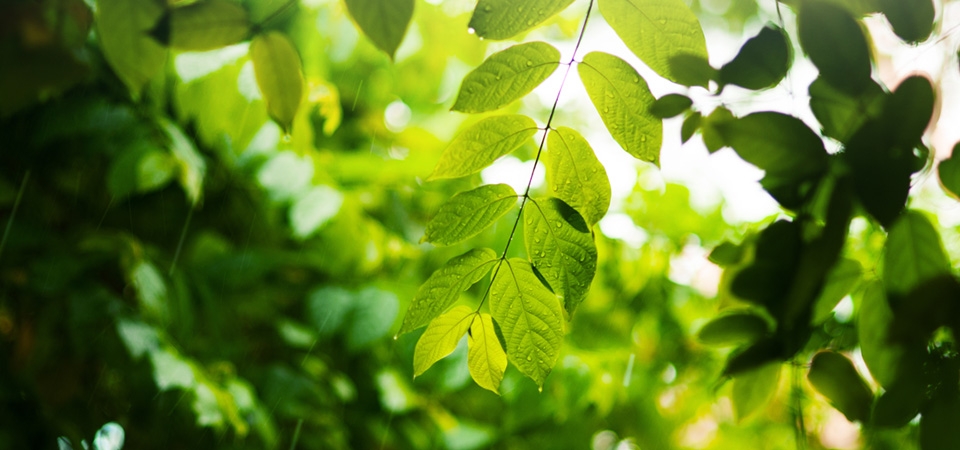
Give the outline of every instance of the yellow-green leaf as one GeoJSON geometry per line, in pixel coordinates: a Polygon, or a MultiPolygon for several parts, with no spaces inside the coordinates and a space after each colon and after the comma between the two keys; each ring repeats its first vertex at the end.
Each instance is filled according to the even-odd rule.
{"type": "Polygon", "coordinates": [[[526,0],[519,2],[515,0],[479,0],[470,21],[469,26],[480,38],[498,40],[508,39],[541,23],[545,20],[564,9],[574,1],[572,0],[526,0]]]}
{"type": "Polygon", "coordinates": [[[250,53],[258,85],[266,103],[268,113],[281,127],[285,132],[289,133],[302,97],[303,79],[299,55],[291,42],[283,33],[272,31],[256,37],[251,44],[250,53]]]}
{"type": "Polygon", "coordinates": [[[491,287],[490,296],[490,307],[492,315],[500,326],[505,340],[508,358],[519,371],[532,379],[541,387],[556,362],[563,339],[563,314],[559,299],[541,281],[528,261],[516,258],[511,258],[503,263],[491,287]]]}
{"type": "Polygon", "coordinates": [[[601,117],[607,129],[624,150],[636,158],[659,165],[659,156],[662,139],[662,121],[650,113],[649,108],[656,102],[645,82],[633,67],[618,57],[603,52],[591,52],[584,57],[582,62],[578,67],[578,72],[591,100],[601,117]]]}
{"type": "Polygon", "coordinates": [[[452,110],[468,113],[479,113],[498,109],[527,94],[549,77],[559,65],[560,52],[545,42],[530,42],[513,46],[492,55],[464,78],[452,110]]]}
{"type": "Polygon", "coordinates": [[[737,421],[743,421],[759,411],[773,398],[777,390],[781,372],[781,362],[773,362],[735,376],[733,381],[732,396],[734,411],[737,421]]]}
{"type": "Polygon", "coordinates": [[[544,158],[547,185],[552,195],[564,201],[579,212],[590,226],[595,224],[606,214],[611,198],[611,187],[605,170],[587,141],[575,130],[565,127],[558,127],[550,132],[547,142],[548,151],[544,158]]]}
{"type": "Polygon", "coordinates": [[[479,386],[499,394],[499,386],[502,380],[507,364],[507,357],[496,335],[492,318],[489,314],[480,314],[473,322],[469,330],[468,345],[468,366],[472,377],[479,386]]]}
{"type": "Polygon", "coordinates": [[[513,188],[505,184],[485,185],[469,191],[459,193],[442,206],[437,214],[428,224],[422,241],[432,243],[436,245],[451,245],[476,235],[491,225],[515,206],[518,197],[513,188]]]}
{"type": "Polygon", "coordinates": [[[415,0],[345,0],[348,11],[364,34],[373,42],[375,46],[383,51],[393,58],[405,34],[414,12],[415,0]]]}
{"type": "Polygon", "coordinates": [[[536,123],[528,117],[521,115],[503,115],[483,119],[458,135],[443,152],[437,165],[427,180],[432,180],[461,177],[478,172],[487,167],[497,159],[515,150],[537,132],[536,123]]]}
{"type": "Polygon", "coordinates": [[[683,77],[670,61],[681,55],[693,56],[703,60],[708,60],[704,34],[696,17],[683,0],[599,0],[599,8],[605,19],[633,53],[637,55],[644,63],[660,75],[672,81],[677,81],[683,77]]]}
{"type": "Polygon", "coordinates": [[[557,295],[561,298],[568,313],[572,314],[576,308],[585,298],[596,271],[597,252],[592,233],[581,215],[569,205],[557,198],[551,197],[546,199],[534,200],[524,210],[524,238],[526,249],[534,267],[541,273],[557,295]]]}
{"type": "Polygon", "coordinates": [[[457,306],[450,311],[432,320],[418,342],[415,348],[413,365],[414,369],[414,377],[421,375],[435,363],[453,352],[456,348],[459,341],[477,318],[476,312],[465,306],[457,306]]]}
{"type": "Polygon", "coordinates": [[[251,26],[247,12],[240,4],[227,0],[203,0],[189,5],[170,9],[151,31],[151,35],[163,44],[176,49],[190,51],[206,51],[237,43],[247,38],[251,30],[251,26]]]}
{"type": "Polygon", "coordinates": [[[132,93],[134,98],[138,98],[144,86],[160,69],[166,60],[167,50],[149,36],[149,30],[164,13],[162,4],[152,0],[99,0],[97,4],[97,33],[105,59],[132,93]]]}
{"type": "Polygon", "coordinates": [[[872,392],[849,359],[841,354],[830,351],[823,351],[814,356],[807,378],[815,388],[828,399],[830,403],[850,421],[859,421],[865,424],[869,419],[873,397],[872,392]]]}
{"type": "Polygon", "coordinates": [[[433,273],[419,289],[409,307],[402,324],[399,334],[408,332],[427,324],[456,302],[462,292],[483,278],[498,259],[496,252],[486,248],[480,248],[471,250],[450,260],[442,267],[433,273]]]}

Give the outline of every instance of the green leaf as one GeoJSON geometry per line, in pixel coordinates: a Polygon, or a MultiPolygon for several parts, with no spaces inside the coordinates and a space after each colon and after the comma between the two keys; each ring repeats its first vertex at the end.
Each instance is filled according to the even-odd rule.
{"type": "Polygon", "coordinates": [[[848,10],[837,5],[818,0],[809,0],[801,3],[798,15],[798,23],[800,43],[820,72],[822,78],[836,88],[848,94],[856,96],[869,86],[871,69],[869,47],[860,26],[848,10]]]}
{"type": "Polygon", "coordinates": [[[301,102],[303,87],[303,79],[299,55],[291,42],[284,34],[275,31],[271,31],[255,37],[250,46],[250,53],[257,82],[266,104],[268,113],[272,119],[278,123],[285,133],[290,133],[294,118],[301,102]]]}
{"type": "Polygon", "coordinates": [[[207,168],[206,163],[192,141],[184,133],[177,125],[168,120],[162,120],[162,126],[170,142],[170,149],[180,168],[179,180],[191,203],[195,205],[200,202],[203,191],[203,183],[207,168]]]}
{"type": "Polygon", "coordinates": [[[896,220],[890,229],[885,246],[883,278],[888,291],[892,294],[906,294],[923,283],[941,275],[950,274],[951,268],[949,260],[945,252],[939,233],[925,215],[915,211],[907,211],[896,220]]]}
{"type": "Polygon", "coordinates": [[[598,6],[605,19],[633,53],[637,55],[644,63],[660,75],[672,81],[678,81],[682,76],[670,63],[671,59],[679,55],[691,55],[707,60],[707,50],[704,35],[697,18],[683,0],[600,0],[598,6]]]}
{"type": "Polygon", "coordinates": [[[782,343],[772,338],[767,338],[750,345],[742,349],[739,349],[729,357],[722,373],[725,376],[735,376],[760,367],[770,362],[784,360],[787,356],[782,343]]]}
{"type": "Polygon", "coordinates": [[[363,32],[374,44],[378,48],[386,53],[392,59],[401,43],[412,18],[415,4],[415,0],[345,0],[348,11],[358,26],[363,32]]]}
{"type": "Polygon", "coordinates": [[[676,82],[682,85],[690,87],[697,86],[707,87],[709,82],[718,78],[718,71],[712,67],[704,57],[698,55],[688,54],[681,54],[670,58],[669,65],[676,77],[676,82]]]}
{"type": "Polygon", "coordinates": [[[659,156],[662,139],[662,121],[648,112],[655,101],[645,82],[633,67],[618,57],[603,52],[590,52],[578,66],[578,72],[591,100],[601,117],[607,129],[624,150],[636,158],[659,165],[659,156]]]}
{"type": "Polygon", "coordinates": [[[838,353],[827,351],[821,351],[814,356],[807,378],[817,391],[827,397],[828,401],[850,421],[868,422],[870,415],[873,395],[869,387],[856,370],[852,362],[846,357],[838,353]]]}
{"type": "Polygon", "coordinates": [[[921,42],[927,39],[933,31],[935,15],[935,8],[932,0],[877,0],[877,3],[891,25],[894,31],[900,38],[909,43],[914,44],[921,42]]]}
{"type": "Polygon", "coordinates": [[[957,433],[957,425],[960,421],[960,399],[954,391],[949,395],[934,396],[921,411],[919,427],[919,441],[921,450],[951,450],[960,448],[960,433],[957,433]]]}
{"type": "Polygon", "coordinates": [[[776,362],[767,364],[734,377],[732,391],[732,401],[737,422],[741,422],[760,411],[763,407],[769,403],[776,393],[780,378],[781,370],[781,363],[776,362]]]}
{"type": "Polygon", "coordinates": [[[916,417],[925,398],[926,386],[921,383],[898,383],[886,389],[876,400],[871,416],[872,426],[895,429],[905,426],[916,417]]]}
{"type": "Polygon", "coordinates": [[[427,225],[425,234],[421,242],[428,242],[441,246],[454,244],[474,236],[493,224],[501,217],[515,207],[518,197],[513,188],[505,184],[485,185],[469,191],[459,193],[442,206],[435,217],[427,225]]]}
{"type": "Polygon", "coordinates": [[[894,342],[890,335],[890,331],[894,322],[894,314],[888,302],[882,283],[874,282],[867,286],[860,303],[857,325],[858,337],[861,348],[861,353],[865,363],[874,379],[882,386],[887,389],[891,388],[900,375],[901,363],[905,355],[905,347],[894,342]]]}
{"type": "Polygon", "coordinates": [[[581,214],[588,225],[596,224],[606,213],[611,200],[611,187],[605,170],[587,141],[576,131],[567,127],[558,127],[550,132],[547,139],[548,152],[544,157],[547,187],[552,194],[576,209],[581,214]]]}
{"type": "Polygon", "coordinates": [[[532,204],[524,209],[524,238],[526,249],[534,267],[545,277],[547,282],[561,299],[567,312],[572,314],[576,308],[585,298],[596,271],[597,252],[592,233],[581,215],[561,199],[550,197],[542,200],[531,200],[532,204]]]}
{"type": "Polygon", "coordinates": [[[556,362],[563,339],[563,313],[559,299],[541,282],[530,263],[524,260],[513,258],[504,262],[497,277],[493,281],[490,293],[490,308],[493,317],[500,326],[505,340],[507,354],[512,364],[518,368],[520,372],[534,380],[541,387],[556,362]]]}
{"type": "Polygon", "coordinates": [[[712,249],[708,256],[708,260],[719,266],[731,266],[740,263],[743,259],[744,252],[743,245],[739,245],[728,242],[724,242],[712,249]]]}
{"type": "Polygon", "coordinates": [[[193,368],[182,356],[168,349],[161,349],[163,350],[154,351],[149,354],[154,370],[154,380],[159,391],[164,391],[176,388],[189,389],[195,386],[197,382],[193,368]]]}
{"type": "Polygon", "coordinates": [[[227,0],[202,0],[186,6],[171,8],[149,33],[161,43],[175,49],[189,51],[202,51],[211,50],[237,43],[246,39],[250,33],[251,27],[247,12],[240,4],[227,0]]]}
{"type": "Polygon", "coordinates": [[[131,283],[136,290],[142,310],[143,315],[159,322],[165,322],[168,316],[168,293],[166,284],[157,267],[148,261],[142,260],[132,269],[129,275],[131,283]]]}
{"type": "Polygon", "coordinates": [[[731,84],[754,90],[766,89],[777,85],[785,76],[790,66],[792,57],[790,44],[783,30],[773,25],[767,25],[759,33],[744,44],[735,58],[720,68],[718,78],[720,86],[731,84]]]}
{"type": "Polygon", "coordinates": [[[370,286],[360,290],[353,298],[349,329],[346,334],[348,350],[355,351],[367,349],[372,344],[388,335],[394,323],[399,310],[399,301],[394,293],[370,286]]]}
{"type": "Polygon", "coordinates": [[[695,133],[699,130],[703,118],[701,112],[694,111],[684,119],[681,129],[681,139],[684,144],[692,138],[695,133]]]}
{"type": "Polygon", "coordinates": [[[954,146],[950,157],[940,162],[937,169],[940,182],[944,190],[956,199],[960,200],[960,142],[954,146]]]}
{"type": "Polygon", "coordinates": [[[457,136],[444,151],[432,174],[427,179],[432,180],[461,177],[478,172],[487,167],[497,159],[515,150],[535,134],[538,129],[535,122],[528,117],[521,115],[501,115],[481,120],[457,136]]]}
{"type": "Polygon", "coordinates": [[[720,346],[736,345],[744,343],[754,342],[770,333],[769,326],[766,320],[755,314],[744,311],[742,312],[728,313],[715,318],[705,325],[697,334],[698,340],[707,345],[720,346]]]}
{"type": "Polygon", "coordinates": [[[344,201],[344,196],[334,188],[326,185],[320,185],[312,188],[295,202],[289,209],[288,218],[292,229],[295,236],[302,239],[309,237],[327,223],[338,214],[344,201]]]}
{"type": "Polygon", "coordinates": [[[97,34],[104,57],[131,92],[134,98],[138,99],[144,86],[161,68],[166,60],[167,50],[148,35],[149,30],[163,14],[162,4],[152,0],[99,0],[97,4],[97,34]]]}
{"type": "Polygon", "coordinates": [[[818,175],[826,169],[828,155],[820,137],[799,119],[784,114],[772,112],[759,112],[737,119],[716,122],[711,119],[710,127],[720,135],[724,145],[732,147],[741,158],[763,170],[769,175],[794,180],[801,180],[818,175]]]}
{"type": "Polygon", "coordinates": [[[513,0],[479,0],[468,25],[482,39],[500,40],[508,39],[539,24],[569,6],[574,0],[527,0],[520,2],[513,0]]]}
{"type": "Polygon", "coordinates": [[[693,102],[689,97],[681,94],[668,94],[656,100],[650,108],[650,113],[659,118],[671,118],[682,114],[692,106],[693,102]]]}
{"type": "Polygon", "coordinates": [[[477,313],[470,308],[460,305],[431,321],[417,343],[415,348],[413,364],[414,370],[414,377],[421,375],[439,360],[451,354],[456,348],[460,340],[478,317],[477,313]]]}
{"type": "Polygon", "coordinates": [[[713,153],[728,145],[725,141],[720,129],[728,124],[737,120],[729,110],[723,107],[717,107],[707,116],[703,118],[700,125],[703,141],[709,152],[713,153]]]}
{"type": "Polygon", "coordinates": [[[545,42],[530,42],[512,46],[502,51],[493,54],[463,79],[457,99],[451,110],[468,113],[478,113],[496,110],[526,95],[550,76],[559,66],[560,52],[545,42]]]}
{"type": "Polygon", "coordinates": [[[427,324],[456,302],[462,292],[477,282],[487,274],[498,259],[497,254],[491,249],[482,248],[471,250],[450,260],[442,267],[433,273],[418,290],[408,309],[398,334],[403,334],[427,324]]]}
{"type": "Polygon", "coordinates": [[[468,366],[472,377],[479,386],[499,394],[499,387],[507,366],[507,357],[496,334],[492,317],[488,314],[480,314],[470,327],[468,341],[468,366]]]}
{"type": "Polygon", "coordinates": [[[815,116],[822,126],[824,135],[846,143],[867,120],[879,117],[882,113],[885,97],[882,89],[874,82],[870,82],[864,90],[857,96],[851,96],[835,88],[822,77],[818,77],[809,87],[810,107],[815,116]]]}
{"type": "Polygon", "coordinates": [[[833,310],[843,297],[849,294],[853,288],[860,280],[862,273],[862,266],[858,261],[846,258],[842,258],[832,268],[826,278],[824,287],[815,303],[812,318],[812,324],[817,324],[821,323],[829,318],[833,310]]]}

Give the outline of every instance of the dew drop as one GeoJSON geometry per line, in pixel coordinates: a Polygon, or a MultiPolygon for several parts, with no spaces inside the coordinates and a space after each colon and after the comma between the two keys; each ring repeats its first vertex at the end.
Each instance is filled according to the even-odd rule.
{"type": "Polygon", "coordinates": [[[609,98],[614,98],[614,94],[610,92],[606,92],[606,96],[609,98]]]}
{"type": "Polygon", "coordinates": [[[522,12],[523,10],[523,6],[519,6],[517,9],[518,12],[522,12]]]}
{"type": "Polygon", "coordinates": [[[667,21],[664,19],[660,19],[659,21],[661,25],[665,25],[667,21]]]}
{"type": "Polygon", "coordinates": [[[484,9],[486,12],[490,12],[492,11],[492,7],[488,5],[487,6],[486,5],[484,9]]]}
{"type": "Polygon", "coordinates": [[[533,65],[532,61],[528,61],[527,60],[526,65],[529,67],[533,65]]]}
{"type": "Polygon", "coordinates": [[[532,20],[528,20],[527,23],[528,26],[533,26],[535,22],[531,19],[532,20]]]}
{"type": "Polygon", "coordinates": [[[639,83],[640,78],[635,76],[633,80],[634,83],[639,83]]]}
{"type": "Polygon", "coordinates": [[[646,142],[647,140],[646,136],[642,136],[641,139],[642,142],[646,142]]]}
{"type": "MultiPolygon", "coordinates": [[[[475,29],[471,27],[472,28],[468,28],[468,30],[467,30],[469,34],[475,34],[476,32],[476,30],[475,29]]],[[[489,6],[487,10],[489,11],[489,6]]]]}
{"type": "Polygon", "coordinates": [[[394,341],[398,340],[398,336],[400,335],[396,334],[393,336],[393,340],[396,340],[394,341]]]}
{"type": "Polygon", "coordinates": [[[282,137],[282,141],[285,143],[290,143],[292,140],[292,135],[289,133],[284,133],[282,137]]]}
{"type": "Polygon", "coordinates": [[[558,228],[558,229],[562,227],[562,224],[558,222],[557,224],[556,222],[556,228],[558,228]]]}
{"type": "Polygon", "coordinates": [[[580,262],[584,262],[585,261],[585,257],[581,255],[579,259],[580,262]]]}
{"type": "Polygon", "coordinates": [[[538,392],[541,393],[542,393],[543,389],[541,385],[539,388],[538,386],[538,392]]]}
{"type": "Polygon", "coordinates": [[[532,361],[532,357],[528,355],[526,359],[528,362],[531,361],[532,361]]]}

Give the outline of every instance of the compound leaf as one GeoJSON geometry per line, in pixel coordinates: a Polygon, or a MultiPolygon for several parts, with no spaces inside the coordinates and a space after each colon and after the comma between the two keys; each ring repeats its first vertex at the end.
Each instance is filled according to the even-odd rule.
{"type": "Polygon", "coordinates": [[[587,224],[592,225],[596,223],[605,215],[611,200],[611,187],[605,170],[587,141],[576,131],[567,127],[558,127],[550,132],[547,139],[548,152],[544,158],[547,186],[554,196],[562,200],[580,212],[587,224]]]}
{"type": "Polygon", "coordinates": [[[427,179],[432,180],[461,177],[478,172],[487,167],[497,159],[517,149],[537,132],[536,123],[528,117],[521,115],[502,115],[481,120],[457,136],[444,151],[432,174],[427,179]]]}
{"type": "Polygon", "coordinates": [[[560,52],[545,42],[530,42],[513,46],[492,55],[464,78],[452,110],[467,113],[479,113],[498,109],[527,94],[549,77],[559,65],[560,52]]]}
{"type": "Polygon", "coordinates": [[[480,233],[513,208],[517,201],[517,195],[513,188],[505,184],[485,185],[469,191],[458,193],[442,206],[436,216],[428,223],[422,242],[430,242],[436,245],[452,245],[480,233]]]}
{"type": "Polygon", "coordinates": [[[460,340],[467,332],[477,317],[477,313],[470,308],[460,305],[431,321],[415,347],[413,364],[414,370],[414,377],[421,375],[435,363],[453,352],[456,348],[460,340]]]}
{"type": "Polygon", "coordinates": [[[492,317],[488,314],[480,314],[473,322],[469,330],[468,345],[468,365],[471,376],[479,386],[499,394],[499,386],[502,380],[507,364],[507,357],[496,334],[492,317]]]}

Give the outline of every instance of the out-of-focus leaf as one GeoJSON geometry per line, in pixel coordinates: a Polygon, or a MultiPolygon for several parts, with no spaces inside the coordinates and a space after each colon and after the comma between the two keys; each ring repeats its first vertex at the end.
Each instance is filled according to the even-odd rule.
{"type": "Polygon", "coordinates": [[[820,76],[809,87],[810,107],[822,127],[824,135],[845,142],[869,119],[876,118],[881,115],[885,97],[882,89],[874,82],[869,82],[866,87],[859,95],[851,96],[836,88],[820,76]]]}
{"type": "Polygon", "coordinates": [[[769,326],[766,320],[755,314],[748,312],[737,312],[722,315],[710,321],[698,332],[697,336],[700,341],[707,345],[722,346],[754,342],[770,333],[769,326]]]}
{"type": "Polygon", "coordinates": [[[362,350],[374,342],[388,335],[398,313],[399,309],[399,302],[394,293],[371,287],[367,287],[358,292],[355,298],[350,325],[347,335],[347,347],[352,350],[362,350]]]}
{"type": "Polygon", "coordinates": [[[117,332],[122,341],[133,359],[138,360],[144,355],[154,352],[159,348],[160,340],[156,329],[144,323],[140,322],[125,320],[117,321],[117,332]]]}
{"type": "Polygon", "coordinates": [[[321,185],[313,188],[295,202],[288,212],[289,220],[295,236],[302,239],[311,235],[338,214],[343,203],[343,195],[331,186],[321,185]]]}
{"type": "Polygon", "coordinates": [[[585,56],[578,66],[578,72],[590,98],[609,132],[625,151],[639,159],[659,166],[659,156],[662,139],[662,121],[648,111],[655,101],[646,84],[634,68],[625,61],[616,56],[601,52],[591,52],[585,56]]]}
{"type": "Polygon", "coordinates": [[[586,222],[590,225],[597,223],[606,213],[611,200],[611,187],[605,170],[587,141],[575,130],[565,127],[558,127],[550,132],[547,139],[548,153],[543,157],[546,173],[547,186],[552,195],[562,200],[580,212],[586,222]]]}
{"type": "Polygon", "coordinates": [[[485,185],[469,191],[458,193],[442,206],[436,215],[427,225],[422,242],[428,242],[442,246],[455,244],[471,237],[483,231],[516,206],[518,197],[513,188],[505,184],[485,185]]]}
{"type": "Polygon", "coordinates": [[[927,39],[933,30],[936,11],[932,0],[875,0],[891,25],[894,31],[900,38],[909,43],[918,43],[927,39]]]}
{"type": "Polygon", "coordinates": [[[195,205],[200,202],[203,191],[203,184],[206,173],[206,163],[192,141],[184,133],[178,126],[169,120],[164,120],[162,124],[170,143],[170,149],[180,166],[179,180],[191,203],[195,205]]]}
{"type": "Polygon", "coordinates": [[[143,313],[154,320],[165,321],[168,315],[168,293],[166,284],[158,269],[150,262],[143,260],[135,265],[130,274],[131,283],[137,291],[143,313]]]}
{"type": "Polygon", "coordinates": [[[543,42],[530,42],[512,46],[489,57],[479,66],[464,77],[455,103],[451,110],[468,113],[478,113],[496,110],[526,95],[548,78],[559,65],[560,52],[551,45],[543,42]]]}
{"type": "Polygon", "coordinates": [[[827,276],[824,286],[814,306],[812,318],[812,323],[816,324],[827,320],[835,307],[853,288],[860,280],[862,272],[862,267],[858,261],[850,259],[844,258],[836,263],[827,276]]]}
{"type": "Polygon", "coordinates": [[[953,388],[950,395],[942,395],[934,397],[921,411],[919,427],[919,433],[920,449],[925,450],[947,450],[960,448],[960,436],[957,432],[957,425],[960,421],[960,399],[953,388]]]}
{"type": "Polygon", "coordinates": [[[731,84],[754,90],[765,89],[777,85],[785,76],[790,66],[792,55],[790,44],[786,35],[779,27],[768,25],[743,45],[735,58],[720,68],[718,76],[718,81],[721,86],[731,84]]]}
{"type": "Polygon", "coordinates": [[[845,8],[820,0],[802,2],[798,14],[798,22],[800,43],[820,72],[822,78],[841,91],[854,96],[859,95],[871,82],[870,51],[862,30],[854,17],[845,8]]]}
{"type": "Polygon", "coordinates": [[[125,439],[125,433],[123,428],[115,422],[108,422],[101,427],[94,436],[93,445],[93,450],[122,450],[125,439]]]}
{"type": "Polygon", "coordinates": [[[838,353],[827,351],[823,351],[814,356],[810,370],[807,376],[811,384],[822,394],[827,397],[828,401],[850,421],[869,422],[873,395],[869,387],[856,370],[852,362],[846,357],[838,353]]]}
{"type": "Polygon", "coordinates": [[[227,0],[202,0],[185,6],[170,8],[149,33],[160,43],[179,50],[194,51],[206,51],[237,43],[247,38],[251,30],[251,25],[247,12],[240,4],[227,0]]]}
{"type": "Polygon", "coordinates": [[[703,141],[709,152],[713,153],[728,145],[725,141],[724,136],[720,130],[728,124],[737,120],[729,110],[723,107],[718,107],[711,112],[708,116],[704,117],[700,121],[700,125],[703,141]]]}
{"type": "Polygon", "coordinates": [[[722,266],[728,266],[737,264],[742,260],[744,252],[743,246],[734,244],[730,242],[723,242],[712,250],[708,256],[708,259],[715,264],[722,266]]]}
{"type": "Polygon", "coordinates": [[[598,6],[605,19],[620,37],[631,51],[635,54],[648,66],[663,77],[675,82],[683,76],[677,69],[670,64],[670,60],[680,55],[692,55],[707,60],[707,50],[704,36],[698,19],[683,0],[600,0],[598,6]]]}
{"type": "Polygon", "coordinates": [[[348,11],[364,34],[373,42],[375,46],[386,53],[392,60],[403,39],[413,15],[415,4],[415,0],[345,0],[348,11]]]}
{"type": "Polygon", "coordinates": [[[926,396],[926,386],[920,383],[900,382],[891,386],[876,399],[871,416],[872,425],[883,428],[899,428],[905,426],[916,417],[926,396]]]}
{"type": "Polygon", "coordinates": [[[948,193],[956,199],[960,200],[960,142],[954,146],[950,157],[940,162],[938,166],[938,174],[941,185],[948,193]]]}
{"type": "Polygon", "coordinates": [[[513,0],[479,0],[468,25],[480,38],[496,40],[508,39],[522,32],[532,28],[569,6],[574,0],[528,0],[520,3],[513,0]]]}
{"type": "Polygon", "coordinates": [[[650,113],[659,118],[671,118],[682,114],[692,106],[693,102],[689,97],[681,94],[668,94],[656,100],[650,108],[650,113]]]}
{"type": "Polygon", "coordinates": [[[197,383],[193,369],[189,363],[185,361],[181,356],[164,349],[149,353],[154,372],[154,379],[158,390],[163,391],[176,388],[190,389],[197,383]]]}
{"type": "Polygon", "coordinates": [[[530,263],[522,259],[512,258],[504,262],[491,287],[490,294],[490,311],[502,330],[508,357],[512,364],[542,387],[547,376],[555,365],[563,339],[563,314],[560,301],[539,279],[530,263]]]}
{"type": "Polygon", "coordinates": [[[504,115],[483,119],[458,135],[443,152],[433,172],[427,179],[432,180],[461,177],[478,172],[490,165],[497,159],[515,150],[537,132],[536,123],[528,117],[521,115],[504,115]]]}
{"type": "Polygon", "coordinates": [[[782,361],[786,356],[782,344],[775,339],[770,338],[759,341],[744,348],[738,350],[729,357],[723,370],[722,374],[725,376],[735,376],[760,367],[774,361],[782,361]]]}
{"type": "Polygon", "coordinates": [[[421,286],[410,305],[398,334],[406,333],[427,324],[456,302],[461,292],[465,290],[477,282],[487,274],[498,259],[496,252],[490,249],[473,249],[452,259],[430,276],[421,286]]]}
{"type": "Polygon", "coordinates": [[[700,112],[695,111],[685,118],[682,124],[681,131],[681,143],[687,143],[699,129],[703,118],[700,112]]]}
{"type": "Polygon", "coordinates": [[[557,295],[562,299],[565,308],[570,315],[585,298],[596,271],[597,252],[592,233],[581,215],[569,205],[557,198],[551,197],[533,201],[523,211],[524,228],[524,241],[528,255],[534,267],[541,273],[557,295]]]}
{"type": "Polygon", "coordinates": [[[471,375],[477,384],[486,389],[499,394],[499,387],[507,366],[507,357],[496,334],[492,317],[488,314],[480,314],[470,327],[468,341],[468,363],[471,375]]]}
{"type": "Polygon", "coordinates": [[[414,371],[414,377],[421,375],[435,363],[453,352],[456,348],[459,341],[478,318],[476,312],[465,306],[458,306],[432,320],[418,341],[415,349],[413,365],[414,371]]]}
{"type": "Polygon", "coordinates": [[[744,373],[734,377],[732,396],[734,411],[738,422],[741,422],[762,410],[765,405],[769,403],[776,393],[780,378],[781,370],[781,362],[767,364],[758,368],[744,373]]]}
{"type": "Polygon", "coordinates": [[[105,59],[132,93],[134,98],[138,98],[144,86],[160,69],[166,60],[167,50],[148,35],[149,30],[163,14],[163,3],[152,0],[102,0],[97,2],[97,33],[105,59]]]}
{"type": "Polygon", "coordinates": [[[347,321],[354,305],[353,294],[345,289],[338,287],[324,287],[311,292],[307,299],[307,314],[310,321],[321,337],[329,336],[338,331],[347,321]]]}
{"type": "Polygon", "coordinates": [[[299,55],[291,42],[284,34],[275,31],[271,31],[255,37],[250,46],[250,53],[258,85],[266,103],[268,113],[281,127],[285,132],[289,133],[292,127],[293,121],[301,101],[303,89],[303,80],[299,55]]]}
{"type": "Polygon", "coordinates": [[[889,389],[895,382],[902,367],[901,360],[904,354],[904,348],[894,342],[889,332],[894,320],[894,316],[886,297],[883,286],[880,282],[872,282],[866,289],[860,304],[857,330],[863,359],[874,379],[882,386],[889,389]]]}
{"type": "Polygon", "coordinates": [[[314,167],[312,161],[309,157],[300,157],[292,151],[284,151],[275,155],[260,167],[256,176],[259,183],[268,193],[274,199],[278,201],[292,200],[307,192],[311,188],[310,183],[314,175],[314,167]]]}
{"type": "Polygon", "coordinates": [[[939,275],[950,274],[951,267],[939,235],[933,224],[921,213],[914,211],[906,211],[893,225],[890,229],[885,247],[883,279],[889,292],[895,294],[905,294],[927,281],[939,275]]]}

